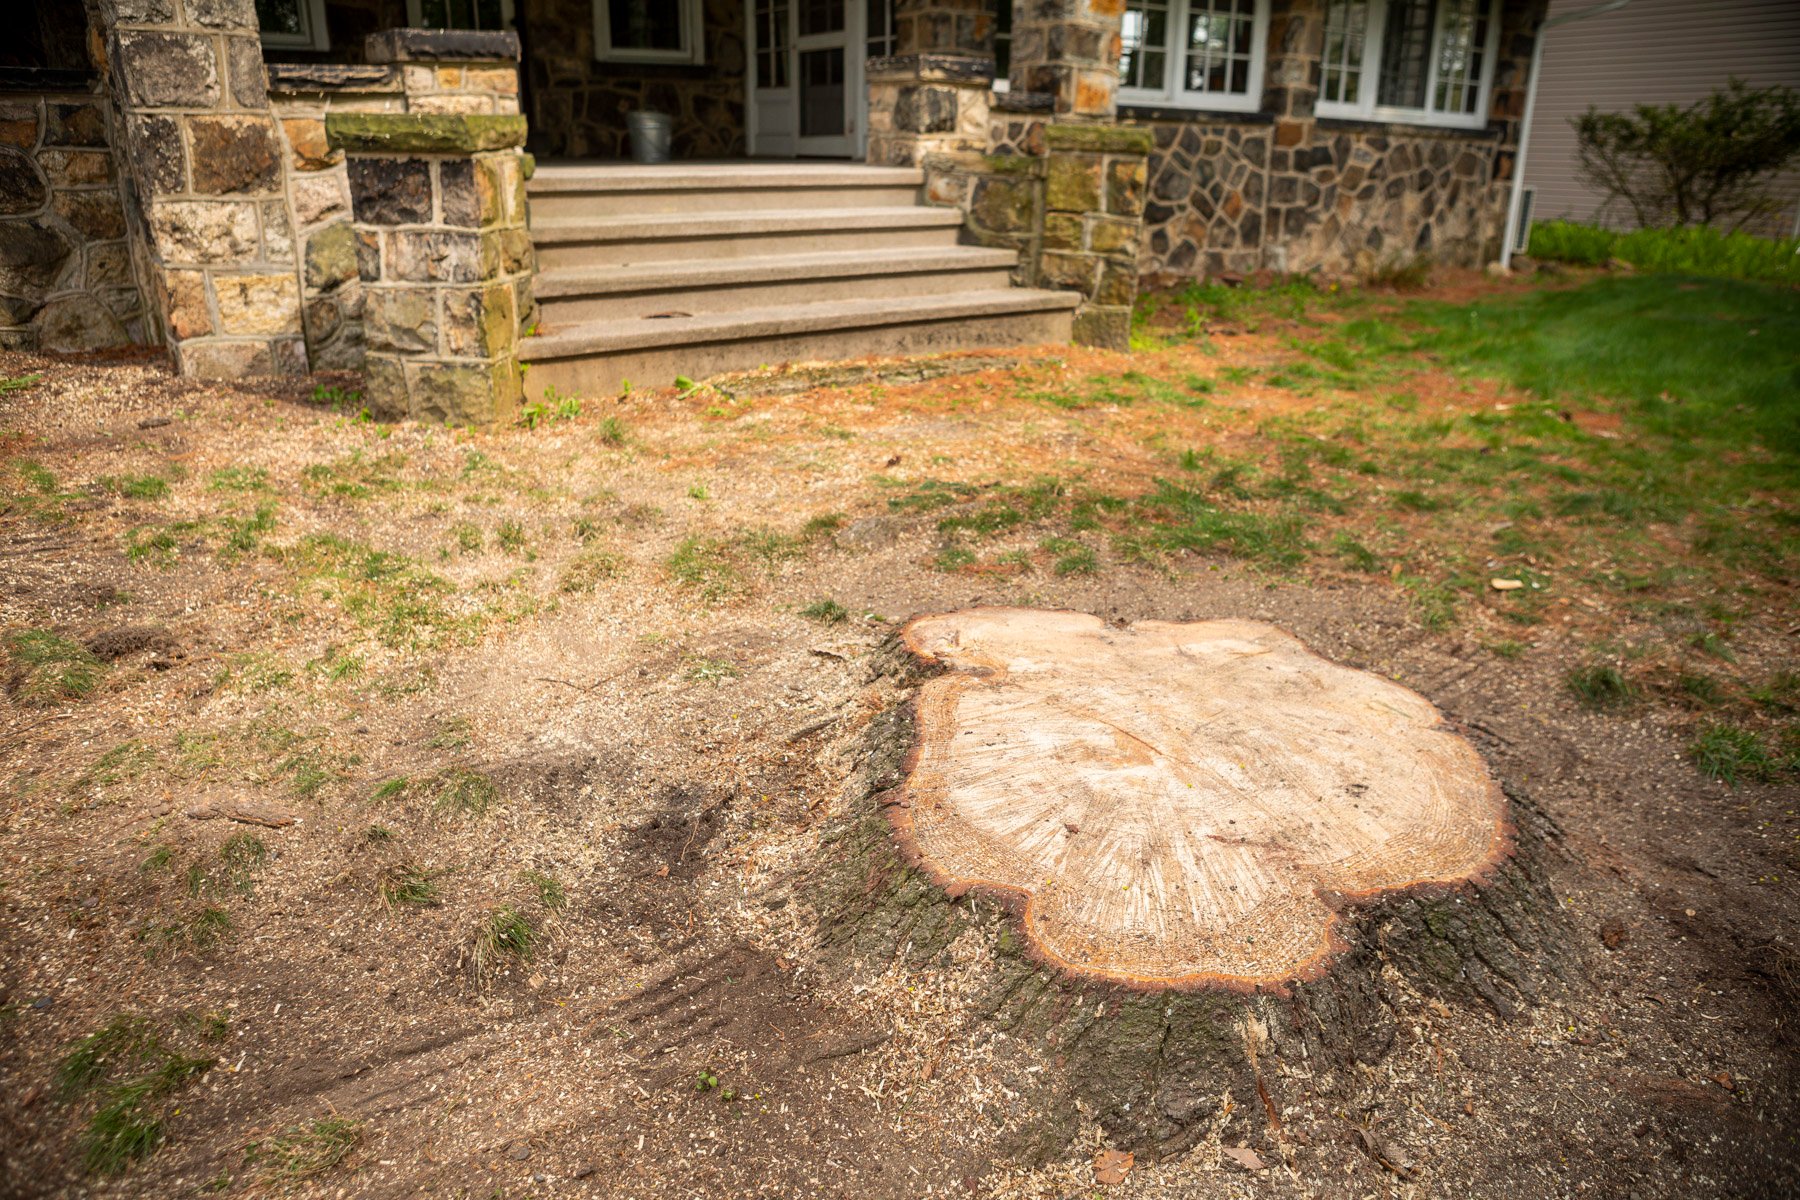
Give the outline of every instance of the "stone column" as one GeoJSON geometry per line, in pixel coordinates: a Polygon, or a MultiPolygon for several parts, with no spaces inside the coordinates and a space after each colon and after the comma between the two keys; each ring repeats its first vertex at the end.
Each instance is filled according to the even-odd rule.
{"type": "Polygon", "coordinates": [[[1085,298],[1075,317],[1074,332],[1076,342],[1121,350],[1129,349],[1131,317],[1138,281],[1138,253],[1143,221],[1147,158],[1154,140],[1148,128],[1053,123],[1044,129],[1046,146],[1043,229],[1037,279],[1039,286],[1075,290],[1085,298]]]}
{"type": "Polygon", "coordinates": [[[307,363],[301,329],[300,289],[275,122],[270,109],[254,0],[88,0],[94,36],[106,63],[119,155],[135,220],[133,256],[153,313],[180,374],[203,377],[305,372],[307,363]]]}
{"type": "Polygon", "coordinates": [[[868,60],[864,68],[869,94],[868,162],[880,165],[919,165],[931,154],[986,150],[993,75],[993,18],[985,0],[896,0],[896,55],[868,60]]]}
{"type": "Polygon", "coordinates": [[[1033,0],[1016,5],[1009,81],[1015,91],[1052,95],[1055,115],[1064,120],[1110,121],[1115,117],[1121,44],[1120,29],[1125,0],[1033,0]]]}
{"type": "Polygon", "coordinates": [[[365,296],[365,399],[375,416],[486,424],[508,420],[517,412],[523,389],[516,353],[521,323],[530,314],[533,255],[526,214],[524,146],[527,120],[516,114],[341,113],[325,116],[327,143],[345,154],[360,278],[365,296]]]}

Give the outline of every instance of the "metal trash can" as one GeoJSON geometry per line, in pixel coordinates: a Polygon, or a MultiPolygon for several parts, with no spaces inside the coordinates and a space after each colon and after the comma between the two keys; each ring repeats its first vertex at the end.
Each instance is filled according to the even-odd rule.
{"type": "Polygon", "coordinates": [[[642,164],[658,164],[670,161],[672,118],[667,114],[643,111],[634,111],[626,114],[633,161],[642,164]]]}

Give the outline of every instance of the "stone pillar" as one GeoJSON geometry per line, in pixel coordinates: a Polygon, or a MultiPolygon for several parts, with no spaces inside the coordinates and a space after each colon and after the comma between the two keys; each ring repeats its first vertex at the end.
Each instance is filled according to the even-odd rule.
{"type": "Polygon", "coordinates": [[[1076,342],[1121,350],[1129,349],[1131,318],[1138,282],[1138,253],[1143,221],[1147,157],[1154,143],[1151,129],[1075,124],[1051,124],[1044,129],[1046,146],[1043,227],[1037,285],[1079,291],[1085,299],[1074,320],[1076,342]]]}
{"type": "Polygon", "coordinates": [[[270,109],[254,0],[88,0],[93,35],[104,59],[115,119],[115,142],[135,219],[133,257],[153,314],[180,374],[203,377],[305,372],[307,363],[301,329],[300,288],[275,122],[270,109]]]}
{"type": "Polygon", "coordinates": [[[880,165],[919,165],[931,154],[986,150],[993,75],[993,17],[986,0],[895,0],[896,55],[868,60],[864,67],[869,94],[868,162],[880,165]]]}
{"type": "Polygon", "coordinates": [[[1014,91],[1052,95],[1056,118],[1067,120],[1111,121],[1115,117],[1121,44],[1120,31],[1124,0],[1033,0],[1016,5],[1009,81],[1014,91]]]}
{"type": "Polygon", "coordinates": [[[359,272],[365,298],[365,399],[375,416],[486,424],[509,420],[517,411],[523,391],[516,352],[522,322],[529,319],[534,258],[527,222],[523,147],[527,123],[521,114],[329,113],[325,120],[328,145],[345,153],[359,272]]]}

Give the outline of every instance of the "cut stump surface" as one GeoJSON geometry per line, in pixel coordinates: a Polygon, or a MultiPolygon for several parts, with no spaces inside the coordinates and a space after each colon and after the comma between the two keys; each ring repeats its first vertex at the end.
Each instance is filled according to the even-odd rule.
{"type": "Polygon", "coordinates": [[[887,808],[903,850],[953,896],[973,888],[991,889],[1014,905],[1032,954],[1065,972],[1148,988],[1258,990],[1319,977],[1341,945],[1333,930],[1343,905],[1411,889],[1453,888],[1479,881],[1508,859],[1514,838],[1505,796],[1475,751],[1423,697],[1384,678],[1329,662],[1274,626],[1248,621],[1142,622],[1122,629],[1082,613],[995,608],[918,618],[902,634],[912,655],[948,669],[923,684],[916,701],[917,738],[897,800],[887,808]]]}

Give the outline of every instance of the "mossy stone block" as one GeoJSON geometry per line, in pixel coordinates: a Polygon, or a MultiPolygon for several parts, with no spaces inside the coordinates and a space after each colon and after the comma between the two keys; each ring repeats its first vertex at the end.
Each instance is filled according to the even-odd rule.
{"type": "Polygon", "coordinates": [[[523,146],[527,135],[527,120],[522,114],[458,114],[329,112],[325,120],[328,144],[334,149],[365,153],[475,153],[523,146]]]}
{"type": "Polygon", "coordinates": [[[1148,128],[1102,125],[1051,124],[1045,127],[1046,146],[1052,151],[1148,155],[1153,147],[1153,132],[1148,128]]]}

